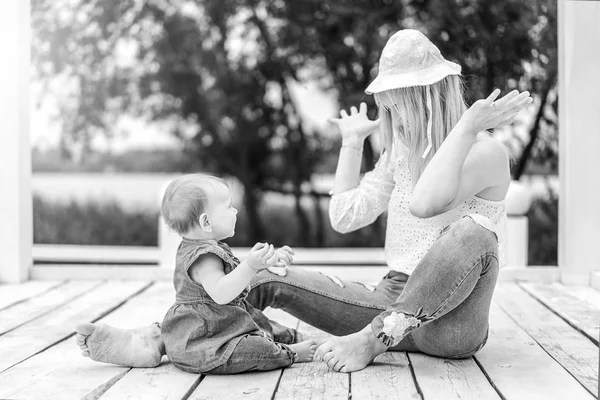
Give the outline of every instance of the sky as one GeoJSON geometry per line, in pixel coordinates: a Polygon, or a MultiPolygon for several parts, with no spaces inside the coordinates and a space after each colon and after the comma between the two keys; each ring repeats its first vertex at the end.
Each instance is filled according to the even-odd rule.
{"type": "MultiPolygon", "coordinates": [[[[175,147],[179,146],[180,142],[167,132],[163,131],[160,126],[154,124],[148,125],[142,120],[126,116],[119,121],[115,131],[115,136],[109,140],[97,134],[92,143],[93,148],[99,151],[123,152],[132,149],[140,149],[175,147]]],[[[323,92],[315,84],[292,82],[290,86],[290,90],[305,124],[308,129],[323,129],[326,123],[327,118],[338,114],[337,101],[334,95],[323,92]]],[[[59,144],[61,131],[60,123],[53,121],[51,117],[57,108],[56,100],[48,98],[39,106],[39,91],[33,83],[31,93],[31,121],[30,130],[31,144],[41,150],[45,150],[55,147],[59,144]]]]}

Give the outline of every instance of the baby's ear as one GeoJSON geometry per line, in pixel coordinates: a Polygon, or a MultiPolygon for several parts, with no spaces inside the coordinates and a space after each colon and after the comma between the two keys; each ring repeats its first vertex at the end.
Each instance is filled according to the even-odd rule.
{"type": "Polygon", "coordinates": [[[208,214],[204,213],[202,213],[199,218],[199,224],[202,230],[206,232],[212,232],[212,228],[209,219],[208,214]]]}

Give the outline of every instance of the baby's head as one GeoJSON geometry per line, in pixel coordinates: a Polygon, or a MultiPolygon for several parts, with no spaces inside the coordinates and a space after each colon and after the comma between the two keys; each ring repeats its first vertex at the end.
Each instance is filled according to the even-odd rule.
{"type": "Polygon", "coordinates": [[[213,176],[202,174],[191,174],[182,176],[173,180],[168,186],[162,200],[161,213],[167,226],[180,235],[198,238],[221,240],[234,235],[237,210],[231,206],[231,193],[227,184],[224,180],[213,176]]]}

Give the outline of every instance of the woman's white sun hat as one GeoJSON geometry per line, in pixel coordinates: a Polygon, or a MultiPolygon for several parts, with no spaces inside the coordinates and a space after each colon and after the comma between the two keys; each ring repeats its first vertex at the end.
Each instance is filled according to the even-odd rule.
{"type": "Polygon", "coordinates": [[[378,75],[365,90],[365,94],[372,94],[399,88],[418,86],[427,86],[427,96],[428,118],[427,129],[428,145],[422,157],[425,158],[431,149],[432,144],[431,137],[431,97],[429,85],[437,82],[450,75],[460,75],[462,69],[458,64],[445,60],[436,46],[419,31],[410,29],[405,29],[397,32],[387,41],[380,58],[378,75]]]}

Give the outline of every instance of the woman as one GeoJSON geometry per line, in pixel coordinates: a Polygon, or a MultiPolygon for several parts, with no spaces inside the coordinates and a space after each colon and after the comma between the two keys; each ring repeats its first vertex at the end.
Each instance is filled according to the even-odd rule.
{"type": "MultiPolygon", "coordinates": [[[[467,110],[464,103],[460,78],[460,66],[445,60],[435,46],[417,30],[402,30],[391,36],[383,50],[377,77],[365,91],[374,95],[379,109],[379,121],[370,121],[366,116],[366,106],[352,107],[349,115],[344,111],[332,123],[343,136],[330,209],[331,225],[340,232],[347,232],[372,223],[383,211],[388,211],[385,251],[390,271],[373,290],[361,284],[331,278],[318,273],[291,268],[284,277],[263,271],[252,280],[248,301],[257,309],[280,308],[311,325],[337,336],[320,345],[314,357],[336,371],[349,372],[364,368],[378,355],[388,350],[415,351],[441,357],[458,358],[471,356],[484,346],[487,338],[490,302],[500,266],[505,264],[506,218],[504,199],[510,182],[509,157],[503,145],[485,131],[512,122],[517,114],[532,101],[528,92],[512,92],[497,101],[499,90],[495,90],[488,98],[477,101],[467,110]],[[359,178],[363,141],[379,127],[384,145],[382,156],[373,170],[359,178]]],[[[122,331],[106,326],[86,324],[78,326],[78,342],[86,355],[100,361],[139,366],[154,366],[164,348],[157,326],[131,331],[122,331]],[[120,348],[118,360],[114,348],[120,348]]]]}

